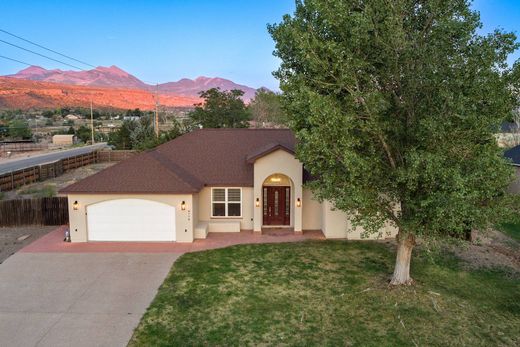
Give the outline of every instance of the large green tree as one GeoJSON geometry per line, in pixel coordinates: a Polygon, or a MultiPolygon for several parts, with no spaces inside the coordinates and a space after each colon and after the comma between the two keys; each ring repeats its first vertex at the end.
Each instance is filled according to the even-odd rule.
{"type": "Polygon", "coordinates": [[[28,122],[22,119],[14,119],[9,122],[9,136],[14,139],[30,139],[32,136],[32,132],[30,128],[29,127],[28,122]]]}
{"type": "Polygon", "coordinates": [[[218,88],[212,88],[199,94],[204,99],[203,103],[195,105],[195,109],[188,114],[194,125],[206,128],[241,128],[248,127],[248,122],[250,115],[248,110],[242,99],[244,92],[240,90],[222,91],[218,88]]]}
{"type": "Polygon", "coordinates": [[[109,144],[114,146],[118,149],[123,149],[144,150],[153,148],[161,144],[174,139],[179,136],[191,130],[191,129],[187,123],[183,122],[182,123],[175,119],[171,119],[170,129],[167,131],[161,131],[158,138],[155,134],[153,126],[152,117],[143,116],[138,120],[125,120],[119,129],[109,135],[109,144]]]}
{"type": "Polygon", "coordinates": [[[109,139],[108,144],[114,146],[120,150],[128,150],[133,148],[132,138],[131,135],[138,124],[137,121],[131,120],[125,120],[121,125],[121,127],[116,131],[109,134],[109,139]]]}
{"type": "Polygon", "coordinates": [[[281,66],[275,74],[279,80],[293,129],[299,142],[297,156],[317,179],[310,185],[318,198],[331,200],[336,207],[351,214],[355,225],[363,226],[368,233],[376,233],[387,220],[398,228],[396,264],[391,284],[411,284],[410,261],[417,235],[425,238],[461,235],[469,230],[488,227],[514,206],[505,190],[512,178],[512,169],[503,158],[493,135],[501,121],[509,115],[514,105],[509,83],[510,71],[505,59],[518,47],[514,34],[496,31],[486,36],[478,35],[479,14],[471,10],[467,0],[308,0],[297,1],[294,16],[285,15],[281,23],[269,26],[269,30],[276,43],[275,55],[281,59],[281,66]]]}
{"type": "Polygon", "coordinates": [[[256,127],[262,127],[265,125],[285,125],[287,122],[287,118],[286,113],[283,109],[281,103],[281,94],[275,93],[271,91],[263,89],[261,89],[256,92],[255,97],[248,106],[251,112],[252,119],[256,122],[256,127]]]}

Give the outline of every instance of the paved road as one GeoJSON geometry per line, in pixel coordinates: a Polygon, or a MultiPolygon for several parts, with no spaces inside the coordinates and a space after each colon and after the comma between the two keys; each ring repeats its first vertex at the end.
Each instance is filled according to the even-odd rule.
{"type": "Polygon", "coordinates": [[[106,146],[105,142],[98,144],[67,150],[53,152],[51,153],[34,156],[27,158],[23,158],[14,160],[10,160],[6,162],[0,162],[0,175],[6,173],[29,167],[54,161],[72,156],[89,153],[95,150],[106,146]]]}
{"type": "Polygon", "coordinates": [[[126,346],[141,318],[179,254],[99,253],[29,253],[19,252],[10,257],[0,265],[0,346],[76,346],[126,346]]]}

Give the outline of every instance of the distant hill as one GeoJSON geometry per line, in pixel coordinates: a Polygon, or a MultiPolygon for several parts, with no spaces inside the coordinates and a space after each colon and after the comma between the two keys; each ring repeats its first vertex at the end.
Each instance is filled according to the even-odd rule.
{"type": "Polygon", "coordinates": [[[107,67],[98,67],[94,69],[85,71],[64,71],[59,69],[47,70],[38,66],[31,66],[13,75],[4,76],[9,77],[35,81],[50,82],[64,84],[87,86],[120,87],[135,89],[147,89],[149,86],[134,76],[126,72],[115,66],[107,67]]]}
{"type": "Polygon", "coordinates": [[[243,99],[246,101],[253,99],[257,90],[248,86],[236,84],[233,81],[217,77],[213,78],[201,76],[193,80],[186,78],[184,78],[176,82],[171,82],[159,84],[159,91],[167,93],[172,93],[185,96],[199,96],[199,92],[218,87],[222,90],[227,90],[238,89],[244,91],[243,99]]]}
{"type": "MultiPolygon", "coordinates": [[[[98,67],[94,69],[85,71],[67,71],[58,69],[48,70],[38,66],[31,66],[22,70],[15,74],[4,76],[12,78],[35,81],[58,83],[64,85],[74,85],[94,87],[119,87],[127,89],[137,89],[146,90],[152,92],[156,91],[157,86],[147,84],[130,74],[116,66],[104,67],[98,67]]],[[[159,84],[159,94],[171,94],[176,96],[193,97],[198,97],[200,91],[204,91],[212,88],[218,87],[223,90],[240,89],[245,93],[243,98],[246,102],[253,98],[257,89],[243,85],[237,84],[230,80],[217,77],[213,78],[207,77],[199,77],[193,80],[185,78],[175,82],[170,82],[159,84]]]]}
{"type": "MultiPolygon", "coordinates": [[[[143,110],[152,110],[155,106],[155,94],[147,90],[116,87],[88,86],[54,83],[20,79],[16,78],[0,77],[0,108],[23,109],[70,107],[89,107],[91,99],[95,108],[106,108],[129,109],[139,108],[143,110]]],[[[200,98],[171,94],[159,94],[160,104],[167,107],[176,107],[191,106],[196,103],[200,102],[200,98]]]]}

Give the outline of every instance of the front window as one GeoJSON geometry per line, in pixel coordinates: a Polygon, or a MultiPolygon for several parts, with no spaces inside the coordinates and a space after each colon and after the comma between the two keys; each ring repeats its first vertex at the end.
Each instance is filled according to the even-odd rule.
{"type": "Polygon", "coordinates": [[[242,192],[241,188],[212,188],[212,217],[241,217],[241,200],[242,192]]]}

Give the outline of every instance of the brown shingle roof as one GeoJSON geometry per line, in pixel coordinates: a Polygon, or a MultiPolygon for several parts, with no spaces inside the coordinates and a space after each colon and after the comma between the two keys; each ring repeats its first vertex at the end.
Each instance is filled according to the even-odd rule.
{"type": "Polygon", "coordinates": [[[62,193],[190,193],[199,192],[203,186],[253,186],[253,164],[247,160],[273,148],[281,148],[294,152],[295,146],[295,139],[293,133],[286,129],[203,129],[189,133],[162,145],[151,151],[144,152],[63,189],[62,193]]]}

